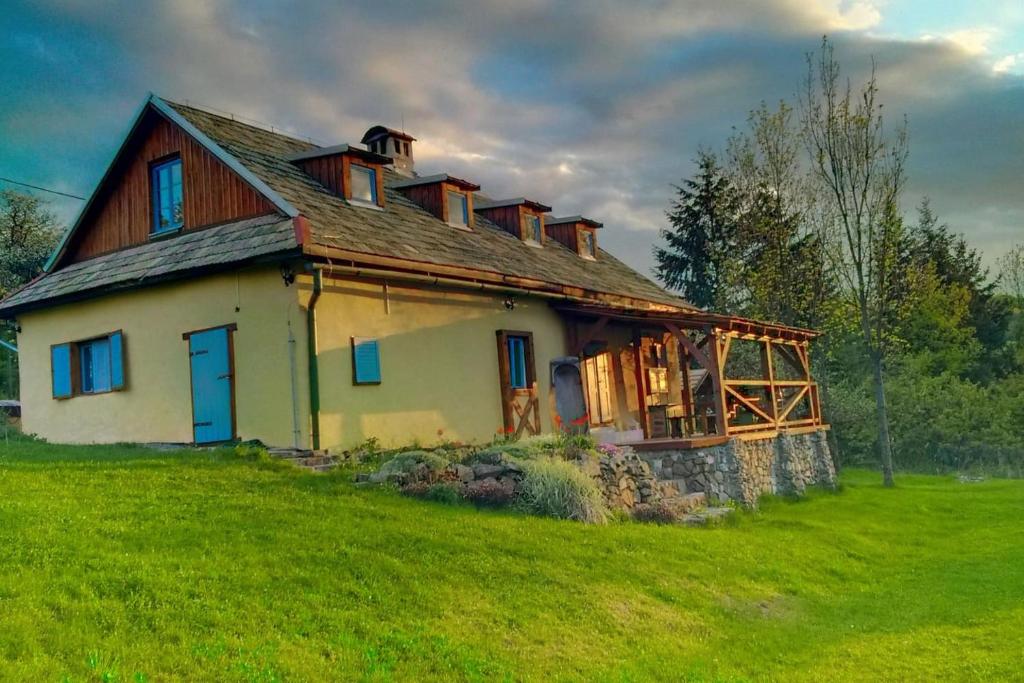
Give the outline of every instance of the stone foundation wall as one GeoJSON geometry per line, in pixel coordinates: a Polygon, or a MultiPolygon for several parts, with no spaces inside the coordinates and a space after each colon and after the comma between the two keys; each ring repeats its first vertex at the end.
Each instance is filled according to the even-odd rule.
{"type": "Polygon", "coordinates": [[[750,506],[756,505],[758,498],[763,494],[802,495],[809,485],[835,486],[836,478],[834,465],[824,429],[813,432],[795,435],[783,434],[775,437],[746,440],[735,438],[720,446],[683,450],[644,451],[638,454],[650,464],[652,472],[661,480],[673,482],[682,493],[704,492],[710,500],[738,502],[750,506]]]}

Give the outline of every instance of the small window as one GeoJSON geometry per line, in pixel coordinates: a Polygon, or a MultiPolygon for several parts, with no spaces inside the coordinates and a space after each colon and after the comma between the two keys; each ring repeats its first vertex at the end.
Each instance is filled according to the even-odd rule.
{"type": "Polygon", "coordinates": [[[353,353],[353,383],[357,385],[381,384],[381,367],[378,340],[373,338],[361,338],[353,337],[351,341],[353,353]]]}
{"type": "Polygon", "coordinates": [[[410,155],[410,148],[409,144],[406,140],[403,144],[404,153],[405,157],[410,155]]]}
{"type": "Polygon", "coordinates": [[[461,226],[468,226],[468,202],[467,198],[464,194],[457,192],[447,191],[448,211],[448,222],[454,225],[461,226]]]}
{"type": "Polygon", "coordinates": [[[51,347],[52,394],[55,399],[71,398],[76,395],[105,393],[125,389],[124,339],[123,334],[118,331],[102,337],[81,341],[61,344],[51,347]]]}
{"type": "Polygon", "coordinates": [[[591,424],[597,426],[607,424],[613,421],[611,393],[610,352],[604,352],[584,360],[584,365],[591,424]]]}
{"type": "Polygon", "coordinates": [[[582,255],[592,258],[596,258],[596,252],[595,237],[594,233],[589,230],[583,230],[581,235],[582,239],[582,255]]]}
{"type": "Polygon", "coordinates": [[[182,167],[180,157],[153,166],[151,170],[152,203],[153,207],[153,220],[152,233],[157,234],[179,229],[184,225],[183,210],[183,196],[182,167]]]}
{"type": "Polygon", "coordinates": [[[351,194],[350,199],[358,202],[362,202],[376,205],[378,200],[377,193],[376,171],[372,168],[355,164],[351,164],[350,168],[351,184],[351,194]]]}
{"type": "Polygon", "coordinates": [[[529,213],[526,217],[526,239],[541,245],[542,242],[542,226],[540,217],[529,213]]]}
{"type": "Polygon", "coordinates": [[[526,355],[526,339],[518,336],[509,336],[507,343],[509,366],[509,371],[510,387],[517,389],[522,389],[527,388],[526,355]]]}

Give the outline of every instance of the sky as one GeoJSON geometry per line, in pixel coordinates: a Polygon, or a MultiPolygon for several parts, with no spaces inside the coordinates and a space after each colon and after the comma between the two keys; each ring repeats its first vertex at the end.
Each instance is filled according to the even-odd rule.
{"type": "MultiPolygon", "coordinates": [[[[943,221],[983,252],[989,265],[1007,247],[1024,241],[1024,5],[1020,0],[634,0],[629,2],[541,0],[294,2],[183,0],[163,3],[91,0],[6,1],[0,23],[0,176],[80,195],[91,194],[147,92],[238,114],[326,144],[356,143],[371,124],[402,127],[417,138],[415,153],[418,173],[445,172],[477,182],[492,197],[526,196],[554,207],[555,215],[582,214],[604,223],[600,245],[648,275],[675,184],[692,173],[699,148],[718,149],[761,101],[793,100],[805,73],[805,55],[828,33],[848,77],[862,81],[874,56],[885,114],[893,126],[905,116],[910,130],[909,180],[904,200],[908,217],[925,194],[943,221]]],[[[71,221],[81,202],[52,196],[58,216],[71,221]]]]}

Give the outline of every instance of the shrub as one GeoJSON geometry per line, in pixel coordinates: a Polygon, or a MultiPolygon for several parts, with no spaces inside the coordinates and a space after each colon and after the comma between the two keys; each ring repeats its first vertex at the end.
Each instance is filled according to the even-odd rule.
{"type": "Polygon", "coordinates": [[[465,499],[479,506],[498,507],[510,504],[515,498],[514,492],[496,481],[488,480],[474,482],[463,490],[462,494],[465,499]]]}
{"type": "Polygon", "coordinates": [[[446,459],[436,454],[420,450],[402,452],[383,464],[379,471],[385,474],[408,474],[421,463],[426,465],[430,472],[435,475],[439,474],[449,463],[446,459]]]}
{"type": "Polygon", "coordinates": [[[462,500],[459,485],[449,482],[438,482],[432,483],[425,481],[416,481],[403,486],[400,490],[404,495],[449,504],[456,504],[462,500]]]}
{"type": "Polygon", "coordinates": [[[681,522],[682,516],[677,509],[663,502],[652,504],[640,504],[635,506],[631,514],[635,520],[641,522],[650,522],[660,524],[675,524],[681,522]]]}
{"type": "Polygon", "coordinates": [[[525,473],[519,503],[525,511],[535,514],[592,523],[602,523],[607,520],[608,513],[601,493],[594,481],[571,463],[553,458],[545,458],[522,463],[525,473]]]}

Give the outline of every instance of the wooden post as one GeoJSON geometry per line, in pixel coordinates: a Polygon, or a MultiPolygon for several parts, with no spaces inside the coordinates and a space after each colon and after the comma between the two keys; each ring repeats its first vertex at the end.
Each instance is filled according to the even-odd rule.
{"type": "Polygon", "coordinates": [[[778,429],[779,425],[776,398],[776,391],[772,352],[772,343],[770,339],[766,339],[762,349],[762,371],[764,378],[768,380],[769,406],[770,410],[768,411],[772,419],[773,428],[778,429]]]}
{"type": "Polygon", "coordinates": [[[677,343],[681,369],[681,380],[682,384],[681,391],[681,396],[684,412],[683,424],[687,426],[688,435],[691,436],[696,433],[696,417],[694,407],[694,401],[693,390],[690,381],[690,356],[689,352],[681,343],[677,343]]]}
{"type": "Polygon", "coordinates": [[[642,342],[642,337],[638,328],[634,328],[633,333],[634,364],[635,378],[637,386],[638,404],[638,414],[645,440],[649,438],[650,430],[648,423],[647,413],[645,383],[643,363],[642,342]]]}
{"type": "Polygon", "coordinates": [[[706,332],[710,337],[710,349],[711,353],[709,373],[712,381],[715,406],[716,431],[719,435],[728,436],[728,422],[726,408],[723,368],[721,360],[724,355],[720,346],[719,331],[713,329],[706,332]]]}

